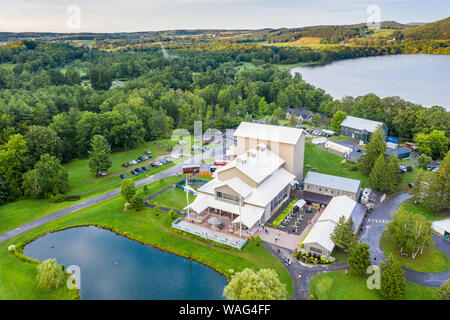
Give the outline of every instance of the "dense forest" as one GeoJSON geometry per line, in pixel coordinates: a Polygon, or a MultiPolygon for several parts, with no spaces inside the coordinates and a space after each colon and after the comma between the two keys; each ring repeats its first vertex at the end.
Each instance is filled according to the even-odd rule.
{"type": "Polygon", "coordinates": [[[173,128],[182,127],[192,131],[194,120],[202,120],[204,128],[226,129],[235,127],[242,121],[268,116],[276,123],[276,118],[284,117],[285,109],[305,106],[311,111],[323,113],[331,117],[339,110],[351,115],[386,122],[391,135],[411,140],[419,133],[428,134],[434,130],[441,130],[450,135],[450,114],[441,106],[426,108],[396,97],[380,98],[373,94],[336,100],[322,90],[303,81],[300,75],[291,78],[290,72],[273,66],[302,62],[322,64],[335,60],[365,56],[403,53],[409,50],[424,51],[449,48],[437,40],[419,41],[410,48],[407,41],[397,45],[333,46],[318,49],[289,47],[263,46],[257,43],[241,43],[237,41],[168,41],[161,49],[161,44],[140,40],[118,39],[96,40],[96,47],[63,43],[22,39],[0,46],[0,203],[22,197],[33,179],[38,163],[44,168],[39,160],[45,159],[49,163],[62,163],[87,156],[93,136],[102,134],[114,150],[128,149],[141,142],[169,136],[173,128]],[[253,68],[242,68],[243,63],[251,64],[253,68]]]}

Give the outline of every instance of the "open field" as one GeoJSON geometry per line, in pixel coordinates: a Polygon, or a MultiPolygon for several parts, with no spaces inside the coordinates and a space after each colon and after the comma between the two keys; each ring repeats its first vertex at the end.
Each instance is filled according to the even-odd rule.
{"type": "Polygon", "coordinates": [[[305,166],[309,164],[312,168],[316,168],[315,172],[339,176],[349,178],[361,180],[363,188],[368,186],[369,178],[363,174],[359,171],[352,171],[345,169],[341,162],[344,159],[336,155],[319,149],[311,143],[305,143],[304,177],[310,169],[305,166]]]}
{"type": "Polygon", "coordinates": [[[433,245],[425,250],[423,255],[418,254],[414,260],[409,257],[404,257],[400,255],[400,251],[392,240],[392,238],[389,232],[385,231],[382,236],[380,242],[380,246],[387,256],[392,253],[397,260],[404,266],[412,270],[415,270],[421,272],[444,272],[450,269],[450,258],[444,252],[433,245]]]}
{"type": "MultiPolygon", "coordinates": [[[[263,268],[272,268],[276,270],[282,282],[286,284],[289,294],[293,294],[293,281],[282,263],[265,250],[263,246],[257,246],[255,241],[250,241],[241,252],[236,249],[226,248],[209,243],[187,234],[182,234],[171,228],[172,219],[165,213],[149,208],[139,212],[131,211],[123,212],[124,201],[120,196],[112,199],[62,218],[23,234],[0,244],[0,299],[70,299],[71,293],[63,288],[56,292],[44,294],[36,286],[35,278],[36,274],[36,265],[19,259],[13,254],[8,252],[7,247],[12,244],[19,244],[34,238],[39,235],[56,230],[81,225],[95,225],[110,228],[115,232],[122,234],[139,241],[186,257],[190,256],[196,260],[210,266],[229,276],[229,269],[239,271],[247,267],[256,269],[263,268]]],[[[158,182],[148,185],[146,195],[151,194],[177,181],[176,177],[166,178],[162,183],[158,182]]]]}
{"type": "Polygon", "coordinates": [[[47,199],[24,199],[5,204],[1,207],[0,222],[0,233],[10,230],[46,215],[68,207],[100,194],[119,188],[122,180],[119,175],[124,172],[127,174],[128,178],[137,181],[176,165],[173,162],[136,176],[131,175],[127,172],[137,167],[141,167],[146,164],[141,163],[128,169],[121,166],[122,163],[136,158],[139,156],[144,155],[143,150],[149,149],[155,154],[154,157],[165,152],[165,147],[161,146],[157,147],[158,140],[140,145],[131,150],[111,154],[113,164],[107,177],[97,177],[93,174],[89,172],[87,159],[75,160],[66,165],[69,175],[69,182],[72,188],[68,194],[79,194],[89,192],[78,201],[74,201],[57,203],[52,203],[47,199]]]}
{"type": "MultiPolygon", "coordinates": [[[[310,295],[314,295],[313,299],[326,300],[383,300],[383,297],[378,290],[375,289],[371,290],[367,288],[366,279],[365,277],[349,272],[346,276],[344,271],[336,271],[317,275],[311,278],[309,290],[310,295]]],[[[399,300],[436,300],[435,295],[437,288],[423,286],[407,282],[406,285],[406,294],[399,300]]]]}
{"type": "Polygon", "coordinates": [[[409,199],[404,202],[400,205],[398,210],[406,212],[410,214],[422,214],[426,219],[431,221],[436,220],[444,219],[448,217],[450,217],[450,212],[445,212],[438,214],[437,214],[430,209],[423,205],[419,203],[415,204],[413,199],[409,199]]]}
{"type": "MultiPolygon", "coordinates": [[[[186,193],[178,188],[174,188],[169,190],[158,196],[150,201],[150,203],[156,202],[158,206],[161,206],[173,209],[182,210],[187,206],[186,199],[186,193]]],[[[196,197],[189,193],[189,202],[192,203],[196,197]]]]}

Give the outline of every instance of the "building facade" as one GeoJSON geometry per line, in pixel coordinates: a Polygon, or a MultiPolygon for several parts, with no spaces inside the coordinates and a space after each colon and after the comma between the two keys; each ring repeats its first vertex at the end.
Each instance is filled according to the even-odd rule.
{"type": "Polygon", "coordinates": [[[360,180],[346,178],[335,176],[309,171],[306,177],[305,177],[303,190],[305,191],[319,194],[333,197],[340,196],[344,195],[355,201],[358,201],[361,193],[361,186],[362,184],[360,180]]]}
{"type": "Polygon", "coordinates": [[[381,127],[385,138],[387,135],[388,129],[384,123],[356,117],[351,116],[347,116],[341,124],[340,130],[340,134],[354,139],[358,139],[367,142],[370,140],[371,135],[375,132],[378,127],[381,127]]]}

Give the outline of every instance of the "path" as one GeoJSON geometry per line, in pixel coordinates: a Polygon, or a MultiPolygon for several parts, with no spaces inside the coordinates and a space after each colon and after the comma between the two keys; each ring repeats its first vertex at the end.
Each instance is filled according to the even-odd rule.
{"type": "Polygon", "coordinates": [[[298,300],[309,300],[309,283],[312,277],[318,274],[326,272],[342,270],[349,268],[346,262],[338,262],[328,265],[317,265],[307,266],[300,263],[292,258],[293,251],[263,241],[263,244],[267,251],[280,260],[285,266],[294,282],[294,292],[293,299],[298,300]],[[290,256],[292,263],[286,266],[285,262],[290,256]],[[280,253],[278,253],[278,249],[280,249],[280,253]]]}
{"type": "MultiPolygon", "coordinates": [[[[380,247],[380,240],[383,233],[387,229],[385,224],[392,220],[392,212],[397,210],[400,204],[412,196],[406,193],[402,193],[385,200],[382,204],[375,208],[374,210],[369,216],[360,237],[360,242],[369,243],[372,259],[376,257],[375,264],[379,265],[387,257],[380,247]]],[[[405,271],[404,275],[407,280],[415,283],[427,286],[439,286],[445,281],[450,278],[450,270],[439,273],[426,273],[416,271],[403,267],[405,271]]],[[[433,234],[433,238],[436,246],[450,256],[450,244],[446,241],[438,236],[433,234]]]]}
{"type": "MultiPolygon", "coordinates": [[[[99,195],[76,204],[61,210],[55,212],[8,231],[0,234],[0,243],[45,224],[78,211],[102,202],[117,196],[120,195],[120,188],[119,188],[109,192],[99,195]]],[[[174,166],[144,179],[140,180],[135,183],[136,187],[141,187],[161,179],[176,175],[176,174],[181,172],[183,165],[194,163],[200,163],[203,157],[207,158],[212,153],[221,153],[223,149],[222,144],[218,144],[215,148],[209,149],[205,153],[197,154],[174,166]]]]}

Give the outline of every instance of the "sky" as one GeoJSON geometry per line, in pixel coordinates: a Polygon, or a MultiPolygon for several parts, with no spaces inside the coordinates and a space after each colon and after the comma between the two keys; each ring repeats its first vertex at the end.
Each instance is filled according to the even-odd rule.
{"type": "Polygon", "coordinates": [[[445,18],[450,15],[450,0],[274,0],[0,0],[0,32],[118,32],[151,31],[174,29],[252,29],[288,27],[286,28],[328,24],[348,24],[366,22],[376,11],[366,12],[369,6],[378,6],[380,21],[393,20],[403,23],[416,22],[429,22],[445,18]]]}

